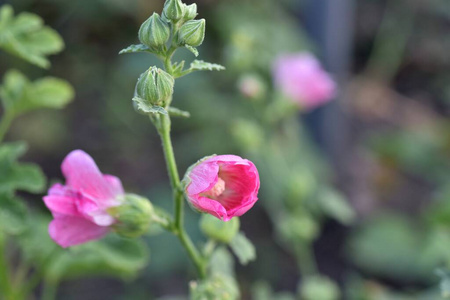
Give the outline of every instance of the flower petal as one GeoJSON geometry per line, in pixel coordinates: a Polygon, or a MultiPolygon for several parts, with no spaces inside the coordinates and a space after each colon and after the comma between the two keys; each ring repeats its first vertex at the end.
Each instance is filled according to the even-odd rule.
{"type": "Polygon", "coordinates": [[[50,223],[49,228],[49,234],[52,239],[59,245],[64,248],[80,244],[93,240],[99,239],[106,235],[109,231],[108,227],[99,226],[85,219],[76,217],[68,216],[59,216],[50,223]]]}
{"type": "Polygon", "coordinates": [[[80,216],[76,205],[77,197],[77,193],[66,187],[60,184],[54,184],[49,190],[47,196],[43,197],[43,199],[46,205],[53,214],[57,213],[59,214],[75,216],[80,216]]]}
{"type": "Polygon", "coordinates": [[[113,199],[117,194],[118,187],[110,184],[110,180],[105,179],[103,175],[98,168],[95,162],[88,154],[81,150],[75,150],[67,155],[62,164],[62,171],[67,180],[66,184],[71,187],[79,190],[83,193],[88,195],[97,200],[113,199]]]}

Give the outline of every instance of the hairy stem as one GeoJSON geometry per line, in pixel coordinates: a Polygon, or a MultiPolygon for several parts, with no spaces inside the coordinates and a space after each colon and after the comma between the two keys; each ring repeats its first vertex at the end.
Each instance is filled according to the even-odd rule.
{"type": "Polygon", "coordinates": [[[171,124],[170,121],[170,117],[165,115],[161,115],[160,122],[160,126],[158,130],[162,141],[165,158],[172,187],[175,206],[174,219],[174,232],[187,252],[197,269],[198,274],[200,278],[204,278],[206,275],[204,260],[190,238],[185,231],[183,223],[184,207],[184,203],[183,194],[172,145],[170,133],[171,124]]]}

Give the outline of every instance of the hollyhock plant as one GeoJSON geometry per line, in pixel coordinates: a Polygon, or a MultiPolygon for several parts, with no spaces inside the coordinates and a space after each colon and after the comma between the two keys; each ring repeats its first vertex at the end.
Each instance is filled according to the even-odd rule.
{"type": "Polygon", "coordinates": [[[48,195],[43,198],[46,205],[52,213],[54,219],[49,226],[49,233],[51,237],[56,243],[65,248],[101,238],[109,232],[111,227],[116,221],[107,211],[110,208],[118,206],[121,204],[124,198],[124,193],[121,182],[117,177],[109,175],[103,175],[92,158],[82,150],[75,150],[68,154],[64,160],[61,167],[63,173],[66,179],[66,185],[57,184],[53,185],[48,191],[48,195]]]}
{"type": "Polygon", "coordinates": [[[210,214],[224,221],[228,221],[234,217],[240,216],[247,212],[255,203],[258,200],[257,195],[260,185],[259,174],[254,164],[250,161],[234,155],[219,155],[206,158],[200,161],[191,168],[186,175],[185,180],[185,191],[188,201],[196,210],[210,214]]]}
{"type": "Polygon", "coordinates": [[[300,53],[280,56],[274,63],[273,72],[273,76],[276,87],[287,97],[303,108],[309,110],[317,107],[330,101],[336,95],[336,84],[327,72],[323,70],[318,60],[312,55],[305,52],[300,53]]]}

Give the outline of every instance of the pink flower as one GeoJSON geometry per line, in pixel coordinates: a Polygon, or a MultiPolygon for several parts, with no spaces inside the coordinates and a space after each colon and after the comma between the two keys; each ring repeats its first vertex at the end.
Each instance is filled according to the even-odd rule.
{"type": "Polygon", "coordinates": [[[51,237],[56,243],[65,248],[71,246],[102,238],[110,231],[110,226],[115,223],[115,219],[107,213],[107,209],[121,204],[124,193],[122,185],[118,178],[110,175],[103,175],[98,168],[94,161],[88,154],[81,150],[75,150],[68,154],[64,160],[61,167],[63,173],[66,179],[66,185],[56,184],[49,189],[48,195],[43,198],[46,205],[53,214],[54,219],[49,226],[49,233],[51,237]]]}
{"type": "Polygon", "coordinates": [[[187,200],[196,209],[202,212],[208,213],[224,221],[229,221],[231,218],[242,215],[250,209],[258,199],[257,195],[260,185],[259,174],[254,164],[250,161],[234,155],[220,155],[207,158],[198,162],[187,174],[185,179],[187,184],[186,191],[187,200]]]}
{"type": "Polygon", "coordinates": [[[276,87],[286,96],[303,108],[308,109],[312,109],[330,101],[335,96],[336,90],[336,84],[327,72],[323,70],[318,60],[312,55],[302,51],[301,53],[288,55],[279,57],[275,62],[273,71],[273,75],[276,87]]]}

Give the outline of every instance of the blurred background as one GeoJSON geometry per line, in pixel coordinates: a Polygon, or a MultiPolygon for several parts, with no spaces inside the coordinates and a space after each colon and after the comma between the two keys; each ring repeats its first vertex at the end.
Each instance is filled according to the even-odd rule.
{"type": "MultiPolygon", "coordinates": [[[[228,69],[222,72],[199,73],[176,81],[174,106],[191,112],[191,119],[178,119],[173,122],[174,146],[181,174],[190,164],[207,155],[234,153],[254,160],[261,174],[262,186],[259,203],[241,219],[242,229],[257,248],[258,260],[245,267],[238,267],[237,274],[244,299],[291,299],[308,272],[319,273],[335,282],[341,290],[341,296],[325,299],[440,299],[438,268],[446,268],[450,263],[450,21],[450,3],[446,0],[245,0],[198,0],[199,16],[207,20],[207,33],[198,58],[224,65],[228,69]],[[264,98],[269,98],[273,87],[271,72],[273,61],[279,54],[312,51],[339,84],[338,99],[309,113],[295,112],[275,127],[267,129],[258,122],[258,109],[267,104],[262,100],[248,99],[239,89],[241,79],[251,76],[258,79],[263,87],[264,98]],[[306,245],[311,251],[301,251],[306,245]],[[315,260],[315,266],[305,266],[315,260]]],[[[139,26],[154,12],[162,10],[163,0],[0,0],[0,4],[11,4],[16,12],[29,11],[39,15],[65,39],[66,50],[52,58],[52,69],[43,70],[0,52],[0,73],[13,66],[32,78],[50,74],[68,80],[75,88],[76,100],[63,111],[39,111],[16,120],[6,140],[27,140],[31,147],[25,159],[40,164],[50,179],[61,179],[60,162],[70,150],[83,149],[94,157],[102,172],[120,176],[127,191],[144,194],[160,206],[171,209],[171,196],[159,139],[149,120],[133,111],[131,100],[138,76],[158,60],[148,54],[117,55],[121,49],[136,43],[139,26]]],[[[149,236],[150,264],[136,278],[125,283],[105,277],[95,277],[64,282],[59,292],[60,299],[155,299],[186,295],[194,272],[177,240],[168,234],[149,236]]],[[[188,211],[187,228],[197,241],[201,238],[195,213],[188,211]]],[[[39,197],[29,197],[29,203],[37,210],[46,211],[39,197]]],[[[194,56],[182,49],[176,56],[190,61],[194,56]]]]}

